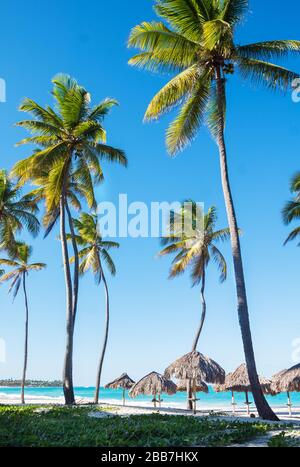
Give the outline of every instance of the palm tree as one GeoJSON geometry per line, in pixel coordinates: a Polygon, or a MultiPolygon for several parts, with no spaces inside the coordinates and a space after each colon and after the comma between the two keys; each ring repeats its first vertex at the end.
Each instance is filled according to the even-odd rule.
{"type": "MultiPolygon", "coordinates": [[[[110,313],[109,291],[103,267],[103,262],[113,277],[116,273],[116,269],[113,261],[109,253],[110,248],[119,248],[119,244],[115,242],[103,240],[98,228],[97,216],[85,213],[81,213],[79,220],[74,219],[74,224],[76,232],[76,239],[78,246],[83,247],[79,252],[80,263],[79,270],[80,276],[91,270],[95,276],[96,283],[100,284],[102,280],[104,286],[106,303],[106,318],[104,342],[101,351],[97,374],[94,402],[98,405],[101,378],[103,365],[107,346],[109,329],[110,313]]],[[[70,262],[74,261],[73,257],[70,262]]]]}
{"type": "Polygon", "coordinates": [[[20,188],[14,185],[12,181],[8,177],[5,170],[0,170],[0,250],[4,249],[7,250],[12,254],[15,246],[15,234],[19,233],[25,226],[34,237],[38,234],[40,226],[39,222],[35,216],[37,209],[37,205],[30,196],[22,197],[20,188]]]}
{"type": "Polygon", "coordinates": [[[25,405],[25,397],[24,393],[25,389],[26,376],[28,356],[28,338],[29,316],[29,311],[27,294],[26,283],[26,278],[31,271],[40,271],[47,266],[43,263],[28,263],[32,254],[32,247],[29,246],[23,243],[17,242],[16,249],[15,259],[0,259],[0,265],[4,265],[13,268],[10,272],[3,274],[0,278],[0,283],[11,281],[9,292],[13,292],[13,298],[15,299],[22,284],[25,303],[25,339],[24,358],[22,379],[21,388],[21,403],[25,405]]]}
{"type": "Polygon", "coordinates": [[[258,379],[250,326],[241,248],[238,232],[238,226],[229,178],[225,140],[226,86],[228,76],[239,70],[242,76],[253,82],[266,85],[270,89],[286,90],[299,75],[268,60],[281,58],[291,53],[300,53],[300,41],[289,40],[269,41],[240,46],[234,43],[234,35],[236,28],[248,10],[248,0],[156,0],[155,11],[165,22],[145,22],[133,28],[129,40],[129,45],[142,51],[130,60],[130,64],[153,71],[162,71],[176,74],[158,93],[150,103],[145,116],[146,120],[156,119],[181,104],[178,116],[168,129],[166,138],[169,152],[174,155],[192,141],[205,118],[219,149],[222,183],[230,231],[236,280],[239,319],[248,371],[256,406],[261,417],[265,419],[277,419],[264,397],[258,379]]]}
{"type": "MultiPolygon", "coordinates": [[[[205,215],[202,207],[198,206],[196,202],[192,201],[187,201],[182,204],[181,209],[179,213],[172,213],[170,229],[170,233],[162,239],[163,245],[168,245],[160,252],[160,256],[175,254],[170,272],[170,278],[172,279],[184,273],[187,269],[191,269],[191,277],[193,286],[201,285],[201,292],[202,312],[200,322],[192,346],[192,352],[196,351],[206,318],[207,307],[205,298],[206,276],[206,270],[212,259],[215,262],[220,272],[220,283],[224,282],[227,277],[227,266],[226,261],[220,250],[216,245],[217,242],[228,240],[230,236],[229,229],[215,230],[217,218],[217,212],[215,207],[211,207],[205,215]]],[[[187,394],[188,392],[187,409],[193,409],[192,394],[192,389],[188,381],[187,394]]]]}
{"type": "MultiPolygon", "coordinates": [[[[300,173],[297,173],[292,179],[290,188],[292,193],[296,194],[295,195],[294,200],[288,201],[284,207],[282,214],[283,214],[283,220],[286,225],[290,224],[296,220],[300,220],[300,173]]],[[[289,235],[285,242],[285,246],[289,242],[294,240],[300,237],[300,227],[295,227],[289,235]]],[[[300,246],[300,243],[297,245],[300,246]]]]}
{"type": "Polygon", "coordinates": [[[108,114],[111,108],[117,104],[116,100],[108,98],[91,109],[90,105],[91,99],[90,94],[73,79],[66,75],[59,75],[52,80],[54,85],[52,93],[55,101],[55,108],[41,106],[32,100],[27,98],[20,106],[20,110],[32,114],[34,119],[22,121],[16,124],[34,134],[23,140],[18,144],[34,144],[39,147],[31,156],[17,163],[12,171],[12,175],[17,177],[20,185],[29,182],[39,183],[42,174],[43,180],[43,199],[45,200],[47,233],[51,230],[56,220],[60,218],[60,235],[65,276],[67,301],[66,344],[63,372],[63,386],[66,405],[71,405],[75,403],[73,384],[73,341],[74,329],[77,311],[79,279],[79,261],[73,223],[69,203],[68,191],[72,183],[85,186],[84,194],[90,207],[95,207],[95,201],[93,185],[103,180],[101,161],[117,162],[126,167],[128,161],[123,151],[106,144],[106,134],[103,124],[104,117],[108,114]],[[66,219],[67,217],[70,229],[75,260],[74,265],[73,281],[70,267],[66,233],[66,219]]]}
{"type": "Polygon", "coordinates": [[[191,269],[191,277],[193,286],[201,285],[201,291],[202,313],[200,323],[196,333],[192,347],[192,351],[196,351],[200,336],[202,332],[206,316],[207,307],[205,298],[206,276],[206,270],[212,259],[215,262],[220,272],[220,283],[224,282],[227,277],[227,266],[226,261],[220,250],[216,245],[217,242],[228,240],[230,237],[229,229],[215,230],[217,218],[217,212],[215,207],[211,207],[205,215],[202,210],[195,201],[188,201],[191,205],[192,209],[187,208],[187,202],[183,203],[180,213],[175,213],[174,224],[179,226],[183,225],[182,221],[187,222],[196,228],[182,233],[178,233],[172,228],[170,234],[162,239],[162,243],[167,246],[160,252],[160,256],[163,256],[176,253],[170,272],[170,278],[174,278],[184,273],[187,269],[191,269]]]}

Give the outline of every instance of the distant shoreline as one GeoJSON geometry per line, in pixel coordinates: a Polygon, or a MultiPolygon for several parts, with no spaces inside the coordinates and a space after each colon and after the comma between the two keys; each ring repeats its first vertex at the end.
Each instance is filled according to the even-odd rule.
{"type": "MultiPolygon", "coordinates": [[[[62,382],[57,380],[51,381],[32,380],[28,380],[25,384],[26,387],[39,388],[60,388],[63,386],[62,382]]],[[[8,379],[10,380],[1,380],[0,383],[0,388],[20,388],[21,386],[21,382],[22,381],[18,380],[8,379]]]]}

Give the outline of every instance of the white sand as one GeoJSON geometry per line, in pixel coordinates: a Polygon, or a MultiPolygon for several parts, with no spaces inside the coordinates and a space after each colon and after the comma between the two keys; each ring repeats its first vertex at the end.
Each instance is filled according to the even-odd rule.
{"type": "MultiPolygon", "coordinates": [[[[107,407],[108,413],[113,415],[128,416],[133,415],[157,413],[159,411],[161,414],[195,416],[189,411],[185,410],[180,403],[173,403],[171,408],[163,405],[160,409],[154,408],[150,402],[140,402],[128,400],[124,408],[119,401],[113,400],[100,400],[99,406],[103,407],[103,411],[99,413],[99,417],[105,416],[107,407]]],[[[216,414],[220,414],[231,419],[237,418],[249,421],[255,421],[255,419],[250,419],[247,415],[246,410],[242,407],[237,406],[235,418],[233,415],[230,406],[214,407],[210,406],[206,406],[199,404],[196,416],[206,416],[216,414]]],[[[277,406],[272,408],[282,421],[292,422],[300,426],[300,407],[293,407],[293,416],[290,417],[286,406],[277,406]]],[[[58,398],[39,396],[26,396],[26,404],[47,406],[50,405],[64,405],[64,398],[58,398]]],[[[11,405],[19,405],[21,400],[14,395],[9,395],[0,393],[0,404],[11,405]]],[[[79,405],[92,403],[91,399],[84,399],[76,398],[76,401],[79,405]]],[[[91,409],[92,416],[97,416],[97,412],[91,409]]],[[[252,409],[251,413],[258,417],[256,410],[252,409]]]]}

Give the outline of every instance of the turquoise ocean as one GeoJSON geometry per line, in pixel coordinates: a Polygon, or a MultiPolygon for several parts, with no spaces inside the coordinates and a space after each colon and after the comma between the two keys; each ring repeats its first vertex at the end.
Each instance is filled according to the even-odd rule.
{"type": "MultiPolygon", "coordinates": [[[[36,387],[32,388],[28,387],[25,392],[28,404],[31,400],[37,402],[39,399],[51,403],[63,398],[63,392],[62,388],[50,387],[36,387]]],[[[208,394],[199,393],[199,409],[202,404],[204,407],[221,408],[231,407],[231,393],[215,393],[211,387],[208,394]]],[[[184,408],[186,403],[186,393],[178,393],[172,396],[162,395],[164,407],[184,408]]],[[[122,399],[122,390],[114,390],[101,388],[100,395],[100,401],[108,403],[120,403],[122,399]]],[[[16,400],[20,395],[20,388],[10,387],[0,387],[0,400],[9,403],[9,401],[16,400]]],[[[77,400],[83,400],[92,399],[94,394],[94,387],[75,387],[75,393],[77,400]]],[[[283,393],[273,397],[267,396],[270,405],[275,407],[287,405],[287,395],[283,393]]],[[[129,398],[127,392],[128,405],[147,405],[151,404],[151,396],[140,396],[134,399],[129,398]]],[[[243,406],[245,401],[245,394],[236,392],[235,397],[237,405],[243,406]]],[[[300,393],[291,393],[293,405],[300,407],[300,393]]]]}

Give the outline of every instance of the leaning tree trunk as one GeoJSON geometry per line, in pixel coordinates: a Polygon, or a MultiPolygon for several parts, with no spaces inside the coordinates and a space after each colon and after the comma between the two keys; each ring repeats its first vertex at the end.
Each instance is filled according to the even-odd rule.
{"type": "MultiPolygon", "coordinates": [[[[206,305],[205,294],[206,276],[205,267],[203,263],[202,283],[201,288],[202,314],[200,324],[196,334],[192,349],[192,352],[196,351],[198,344],[200,336],[202,332],[206,316],[206,305]]],[[[187,407],[189,410],[193,410],[193,404],[192,400],[193,396],[193,392],[190,382],[187,386],[187,395],[188,393],[187,402],[187,407]]]]}
{"type": "Polygon", "coordinates": [[[206,276],[205,267],[203,265],[201,292],[202,312],[200,324],[196,334],[192,349],[192,351],[196,351],[198,344],[200,336],[202,332],[206,316],[206,305],[205,294],[206,276]]]}
{"type": "Polygon", "coordinates": [[[73,318],[73,327],[75,327],[75,323],[77,312],[78,299],[79,285],[79,258],[78,249],[74,227],[73,221],[68,203],[66,199],[66,208],[72,241],[72,245],[74,253],[74,267],[73,290],[73,308],[72,312],[73,318]]]}
{"type": "Polygon", "coordinates": [[[219,118],[219,125],[217,139],[217,143],[219,148],[222,183],[230,232],[236,283],[238,306],[238,313],[248,373],[254,399],[260,417],[267,420],[279,420],[270,407],[265,398],[259,382],[256,365],[254,352],[251,333],[246,290],[241,250],[238,227],[228,173],[227,157],[224,133],[224,105],[226,97],[224,79],[222,75],[220,66],[216,66],[216,76],[219,118]]]}
{"type": "Polygon", "coordinates": [[[66,406],[75,404],[74,390],[73,385],[73,337],[74,333],[73,316],[73,308],[72,285],[69,258],[66,235],[65,208],[66,200],[63,192],[60,199],[60,233],[62,249],[62,253],[65,276],[67,301],[66,312],[66,343],[63,373],[63,388],[66,406]]]}
{"type": "MultiPolygon", "coordinates": [[[[105,332],[104,341],[101,353],[100,358],[97,375],[96,382],[95,396],[94,400],[95,404],[98,404],[99,400],[99,395],[101,378],[104,358],[105,356],[107,346],[109,329],[110,312],[109,295],[108,288],[106,280],[102,270],[101,271],[101,276],[104,284],[106,301],[106,319],[105,332]]],[[[99,260],[99,265],[100,263],[100,258],[99,260]]]]}
{"type": "Polygon", "coordinates": [[[25,405],[25,393],[26,373],[27,369],[28,353],[28,326],[29,316],[28,303],[26,287],[26,281],[25,277],[26,273],[24,271],[23,276],[23,288],[25,303],[25,338],[24,357],[23,372],[21,386],[21,403],[25,405]]]}

